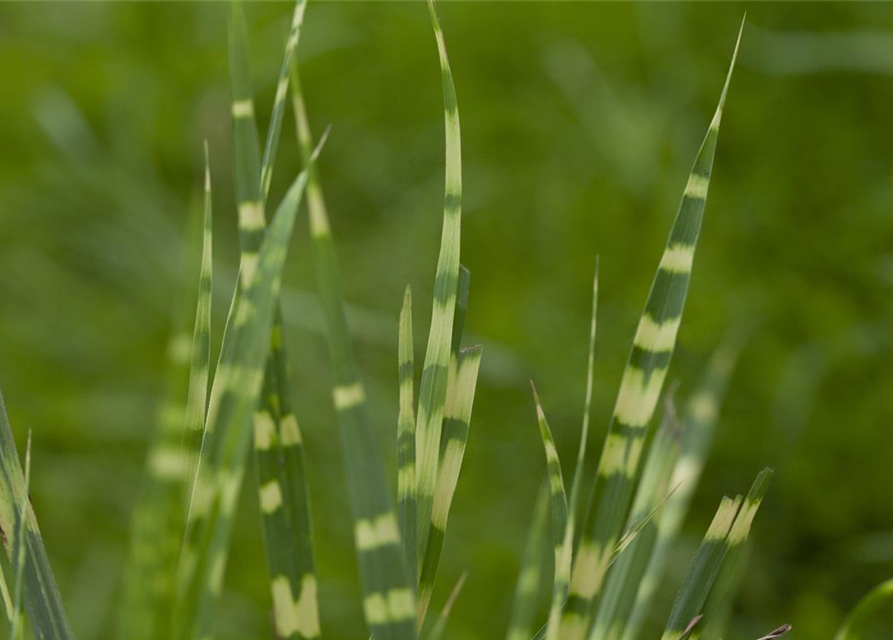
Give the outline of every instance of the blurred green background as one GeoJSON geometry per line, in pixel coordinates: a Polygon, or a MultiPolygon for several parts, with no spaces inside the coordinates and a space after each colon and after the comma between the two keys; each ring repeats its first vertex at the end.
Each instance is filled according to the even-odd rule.
{"type": "MultiPolygon", "coordinates": [[[[466,333],[486,347],[466,462],[452,511],[435,607],[463,570],[470,576],[450,622],[458,638],[499,638],[506,624],[519,558],[544,464],[527,380],[535,379],[570,474],[582,412],[591,275],[597,253],[601,258],[601,290],[591,457],[597,456],[637,320],[691,164],[717,99],[743,12],[748,22],[725,113],[697,264],[672,372],[683,397],[735,318],[759,319],[730,388],[711,457],[652,623],[661,627],[692,552],[722,494],[743,492],[762,465],[778,471],[755,527],[754,543],[728,638],[752,638],[787,621],[798,638],[829,637],[858,596],[893,573],[893,365],[893,6],[870,4],[772,4],[444,3],[440,12],[458,89],[463,135],[465,206],[462,256],[473,277],[466,333]]],[[[164,380],[165,346],[180,280],[197,276],[180,268],[187,223],[200,183],[202,138],[209,138],[215,194],[216,340],[237,259],[229,131],[226,37],[228,6],[221,3],[0,4],[0,381],[19,444],[33,430],[32,496],[75,631],[82,638],[110,637],[131,509],[164,380]]],[[[423,353],[441,222],[443,146],[440,75],[426,8],[422,3],[310,3],[299,51],[308,106],[315,129],[334,124],[320,164],[340,255],[356,345],[391,478],[396,415],[396,317],[406,282],[415,290],[416,354],[423,353]]],[[[330,378],[305,221],[298,226],[287,269],[285,299],[299,416],[308,446],[324,633],[331,638],[364,637],[338,438],[328,388],[330,378]]],[[[221,638],[271,637],[265,571],[254,491],[245,490],[219,624],[221,638]]],[[[260,124],[265,131],[291,7],[283,2],[248,6],[260,124]]],[[[288,118],[273,183],[274,202],[299,167],[292,123],[288,118]]]]}

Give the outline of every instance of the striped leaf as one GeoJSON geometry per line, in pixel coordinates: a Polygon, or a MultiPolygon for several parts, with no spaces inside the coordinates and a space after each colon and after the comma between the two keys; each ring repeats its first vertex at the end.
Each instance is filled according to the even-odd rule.
{"type": "Polygon", "coordinates": [[[772,469],[765,469],[759,474],[746,498],[742,507],[732,526],[726,543],[727,551],[721,568],[707,596],[703,609],[703,621],[693,631],[691,635],[692,640],[700,638],[704,629],[724,607],[733,593],[738,583],[743,565],[742,561],[745,555],[746,545],[752,523],[769,483],[772,473],[772,469]]]}
{"type": "Polygon", "coordinates": [[[430,533],[422,567],[419,588],[418,625],[423,622],[433,588],[442,549],[449,512],[460,472],[468,436],[475,391],[483,347],[476,346],[459,350],[456,367],[451,367],[444,413],[442,436],[443,440],[438,467],[438,473],[431,514],[430,533]]]}
{"type": "Polygon", "coordinates": [[[527,640],[531,638],[534,619],[536,612],[543,566],[545,541],[551,494],[549,481],[543,483],[539,492],[533,517],[522,557],[521,565],[516,585],[511,615],[506,640],[527,640]]]}
{"type": "Polygon", "coordinates": [[[713,352],[704,377],[688,400],[682,420],[681,433],[681,451],[668,485],[676,490],[667,502],[658,525],[657,536],[647,571],[640,581],[635,603],[626,625],[623,640],[635,640],[650,608],[654,595],[659,587],[669,552],[676,540],[696,489],[712,440],[719,412],[728,383],[735,366],[741,343],[741,334],[736,333],[726,340],[713,352]]]}
{"type": "Polygon", "coordinates": [[[860,600],[848,615],[840,628],[834,636],[834,640],[862,640],[867,627],[878,612],[888,606],[893,597],[893,579],[880,583],[860,600]]]}
{"type": "MultiPolygon", "coordinates": [[[[26,482],[18,456],[3,398],[0,393],[0,528],[5,534],[4,545],[14,571],[18,574],[20,566],[22,571],[21,586],[24,604],[34,636],[39,640],[73,640],[74,636],[70,628],[47,556],[34,511],[29,500],[23,500],[23,496],[27,496],[26,482]],[[24,557],[23,561],[18,561],[20,550],[24,557]]],[[[12,621],[16,620],[16,603],[13,601],[12,621]]]]}
{"type": "Polygon", "coordinates": [[[210,341],[211,319],[212,277],[212,200],[209,153],[206,140],[205,146],[204,203],[202,255],[198,292],[198,301],[193,336],[188,395],[186,409],[184,438],[186,443],[186,454],[190,465],[182,471],[189,477],[194,477],[204,431],[207,408],[210,367],[210,341]]]}
{"type": "MultiPolygon", "coordinates": [[[[554,572],[556,577],[569,575],[570,570],[570,556],[565,553],[563,548],[568,518],[568,505],[563,476],[560,462],[552,433],[534,385],[531,381],[531,386],[536,406],[537,419],[546,459],[550,490],[550,506],[552,543],[554,555],[554,572]]],[[[552,602],[563,600],[564,594],[559,591],[564,585],[563,580],[557,579],[554,582],[552,602]]]]}
{"type": "MultiPolygon", "coordinates": [[[[411,578],[404,559],[399,528],[376,440],[369,423],[365,392],[354,358],[352,343],[345,316],[338,262],[318,170],[310,164],[308,191],[309,222],[321,304],[323,309],[334,382],[333,395],[346,462],[347,484],[354,524],[354,536],[364,596],[363,609],[367,624],[377,640],[415,638],[416,603],[415,579],[411,578]]],[[[293,105],[299,144],[305,160],[309,159],[313,143],[296,64],[291,67],[293,105]]]]}
{"type": "Polygon", "coordinates": [[[612,549],[615,545],[627,516],[648,430],[674,350],[689,284],[692,265],[704,211],[722,113],[737,53],[737,44],[716,111],[687,182],[679,209],[635,335],[629,359],[623,375],[611,423],[602,451],[592,497],[579,549],[575,558],[567,605],[562,616],[561,637],[566,640],[581,640],[587,635],[593,614],[602,591],[612,549]]]}
{"type": "Polygon", "coordinates": [[[690,634],[693,628],[692,622],[700,622],[702,606],[721,566],[726,550],[726,540],[743,500],[740,495],[733,499],[724,497],[708,530],[700,546],[695,555],[675,601],[662,640],[674,640],[690,634]]]}
{"type": "Polygon", "coordinates": [[[461,171],[461,135],[456,94],[440,22],[433,0],[429,0],[429,10],[438,48],[442,76],[445,128],[445,192],[442,237],[434,287],[434,298],[429,335],[420,388],[416,436],[417,513],[419,524],[418,543],[420,550],[427,547],[435,488],[437,480],[442,424],[448,384],[452,329],[455,311],[460,262],[462,176],[461,171]]]}
{"type": "Polygon", "coordinates": [[[178,595],[173,627],[173,638],[209,637],[213,631],[214,608],[222,587],[233,520],[251,439],[253,414],[261,391],[281,276],[296,215],[307,179],[307,172],[302,172],[290,187],[260,248],[256,274],[240,295],[226,331],[229,338],[224,346],[212,389],[207,419],[208,425],[190,505],[183,555],[181,559],[178,580],[178,595]]]}
{"type": "Polygon", "coordinates": [[[17,640],[23,636],[22,597],[24,586],[24,573],[27,555],[27,545],[24,544],[26,515],[29,504],[30,476],[31,464],[31,433],[29,429],[27,440],[25,460],[24,485],[22,494],[19,498],[18,520],[16,524],[16,532],[12,554],[12,563],[15,574],[13,597],[13,604],[10,629],[10,639],[17,640]]]}
{"type": "Polygon", "coordinates": [[[461,575],[449,596],[442,609],[426,637],[426,640],[441,640],[446,628],[452,608],[461,591],[467,577],[467,571],[461,575]]]}
{"type": "Polygon", "coordinates": [[[411,288],[407,286],[399,319],[398,358],[399,405],[397,439],[398,487],[398,518],[408,570],[415,583],[418,575],[418,552],[416,542],[417,524],[416,509],[415,458],[414,366],[411,288]]]}
{"type": "MultiPolygon", "coordinates": [[[[276,636],[284,639],[313,638],[320,636],[317,587],[313,554],[309,500],[304,468],[303,440],[293,407],[291,377],[285,341],[283,316],[277,300],[260,402],[254,413],[254,447],[261,521],[269,572],[276,636]]],[[[257,139],[245,29],[240,9],[236,8],[231,49],[234,143],[240,218],[241,272],[244,277],[241,286],[250,286],[258,242],[265,234],[265,208],[288,92],[289,72],[300,34],[306,2],[299,0],[295,6],[269,125],[262,164],[258,167],[257,139]],[[259,173],[260,182],[249,182],[259,173]]]]}
{"type": "MultiPolygon", "coordinates": [[[[198,297],[197,280],[190,275],[181,279],[180,290],[175,297],[172,328],[166,351],[167,367],[165,390],[157,415],[155,433],[149,446],[142,486],[131,518],[130,547],[123,570],[123,595],[117,618],[117,635],[135,640],[153,640],[168,631],[171,611],[176,591],[176,567],[181,549],[185,518],[192,478],[189,472],[190,460],[184,445],[184,432],[194,348],[190,346],[190,325],[195,325],[197,315],[194,300],[198,297]]],[[[203,246],[204,223],[196,210],[190,221],[181,270],[185,274],[201,261],[199,246],[203,246]]],[[[199,443],[190,443],[197,450],[199,443]]]]}
{"type": "Polygon", "coordinates": [[[547,639],[556,640],[560,629],[560,617],[566,598],[570,578],[572,557],[580,490],[583,476],[591,410],[594,369],[594,358],[597,322],[598,290],[598,278],[599,262],[597,257],[593,281],[592,302],[587,369],[587,375],[582,428],[575,471],[573,477],[568,508],[568,516],[561,547],[561,556],[555,561],[554,584],[547,628],[547,639]]]}
{"type": "Polygon", "coordinates": [[[654,513],[664,505],[670,486],[670,475],[679,454],[679,425],[672,400],[668,400],[663,419],[649,450],[632,508],[628,524],[629,529],[639,529],[635,537],[620,554],[610,573],[594,624],[593,635],[606,640],[619,640],[636,598],[638,587],[647,568],[657,536],[660,518],[654,513]]]}
{"type": "Polygon", "coordinates": [[[676,640],[683,631],[693,640],[699,637],[710,616],[727,596],[730,579],[738,569],[738,563],[752,523],[767,489],[772,471],[765,468],[756,478],[746,498],[737,498],[733,501],[725,498],[695,557],[678,594],[663,636],[663,640],[676,640]],[[698,619],[695,624],[690,624],[697,615],[698,619]]]}

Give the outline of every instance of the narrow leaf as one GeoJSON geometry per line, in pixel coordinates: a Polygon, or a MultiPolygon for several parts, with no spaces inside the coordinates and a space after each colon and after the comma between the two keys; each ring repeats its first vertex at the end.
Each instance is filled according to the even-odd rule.
{"type": "Polygon", "coordinates": [[[429,11],[439,52],[443,90],[445,130],[445,193],[442,235],[434,288],[434,299],[429,336],[421,381],[416,436],[416,455],[417,499],[419,526],[418,543],[421,550],[427,546],[437,476],[443,414],[447,391],[451,345],[451,332],[453,325],[459,275],[462,183],[461,166],[461,136],[456,94],[438,14],[433,0],[429,0],[429,11]]]}
{"type": "Polygon", "coordinates": [[[449,618],[452,608],[461,591],[467,577],[467,572],[464,572],[458,580],[434,624],[427,636],[425,640],[439,640],[443,637],[449,618]]]}
{"type": "Polygon", "coordinates": [[[722,113],[737,52],[737,44],[716,111],[690,174],[679,209],[635,335],[628,362],[622,378],[612,420],[602,451],[592,497],[578,553],[575,558],[568,603],[563,613],[561,637],[567,640],[581,640],[587,635],[593,614],[603,587],[611,552],[623,527],[630,504],[649,427],[675,347],[677,334],[682,319],[694,255],[702,221],[722,113]]]}
{"type": "Polygon", "coordinates": [[[417,524],[416,511],[415,453],[414,371],[411,288],[407,285],[399,320],[398,357],[399,404],[397,440],[398,488],[398,517],[408,571],[414,582],[418,579],[418,551],[416,543],[417,524]]]}
{"type": "Polygon", "coordinates": [[[514,600],[506,640],[530,640],[540,587],[544,556],[544,545],[547,527],[551,492],[550,483],[545,481],[539,492],[522,559],[514,595],[514,600]]]}

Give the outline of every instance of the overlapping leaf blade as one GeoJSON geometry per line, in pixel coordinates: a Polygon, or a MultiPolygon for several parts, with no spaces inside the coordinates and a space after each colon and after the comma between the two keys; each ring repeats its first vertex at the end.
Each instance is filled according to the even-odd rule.
{"type": "Polygon", "coordinates": [[[717,109],[697,157],[685,188],[681,204],[637,329],[629,359],[623,375],[613,417],[602,451],[592,497],[579,549],[575,558],[568,601],[563,613],[560,634],[563,640],[582,640],[587,636],[593,615],[602,591],[612,552],[627,516],[648,430],[672,356],[687,294],[693,260],[704,211],[722,113],[737,52],[737,44],[717,109]]]}
{"type": "Polygon", "coordinates": [[[506,640],[527,640],[531,638],[544,561],[545,539],[549,524],[549,512],[551,493],[550,484],[548,480],[543,483],[539,492],[533,516],[522,557],[521,564],[516,584],[512,609],[506,640]]]}

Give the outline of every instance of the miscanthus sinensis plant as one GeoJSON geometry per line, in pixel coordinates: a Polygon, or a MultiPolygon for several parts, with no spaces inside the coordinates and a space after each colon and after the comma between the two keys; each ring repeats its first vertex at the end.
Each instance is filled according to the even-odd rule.
{"type": "MultiPolygon", "coordinates": [[[[211,638],[230,547],[233,522],[249,456],[253,455],[268,570],[273,635],[284,640],[322,637],[302,434],[295,416],[279,292],[284,262],[300,205],[306,200],[320,298],[324,312],[333,379],[332,396],[342,438],[364,615],[370,634],[378,640],[440,639],[463,580],[455,585],[444,609],[428,614],[452,499],[464,459],[482,347],[462,347],[470,274],[460,263],[462,179],[458,105],[444,37],[433,1],[428,3],[443,79],[446,160],[443,227],[428,340],[416,406],[411,291],[406,290],[398,327],[399,409],[396,437],[398,467],[396,504],[389,492],[347,326],[332,229],[315,160],[325,139],[313,140],[295,59],[307,2],[296,1],[265,142],[262,147],[256,126],[245,23],[239,3],[233,5],[229,42],[232,122],[241,252],[239,274],[228,313],[216,367],[211,368],[212,194],[207,146],[198,300],[192,329],[180,326],[171,336],[169,387],[147,458],[145,487],[133,515],[131,548],[125,569],[117,635],[128,640],[211,638]],[[291,101],[304,168],[277,206],[267,200],[282,123],[291,101]]],[[[737,43],[719,101],[695,161],[637,328],[591,489],[582,487],[593,380],[598,278],[594,279],[587,383],[580,446],[569,491],[545,412],[533,390],[547,470],[522,562],[507,638],[511,640],[636,640],[698,481],[742,336],[734,334],[717,349],[699,386],[678,412],[670,391],[658,427],[652,429],[682,317],[707,196],[721,121],[737,52],[737,43]],[[555,567],[549,603],[539,603],[537,586],[545,567],[555,567]],[[542,554],[547,539],[555,556],[549,564],[542,554]],[[546,620],[537,619],[541,604],[548,604],[546,620]]],[[[4,407],[0,399],[0,524],[8,559],[0,572],[4,612],[12,638],[73,639],[28,496],[30,440],[22,469],[4,407]]],[[[720,636],[752,524],[772,473],[764,469],[745,496],[723,498],[682,583],[665,628],[663,640],[720,636]]],[[[893,595],[893,582],[880,585],[855,608],[835,640],[855,640],[876,609],[893,595]]],[[[763,638],[776,638],[790,630],[786,624],[763,638]]]]}

